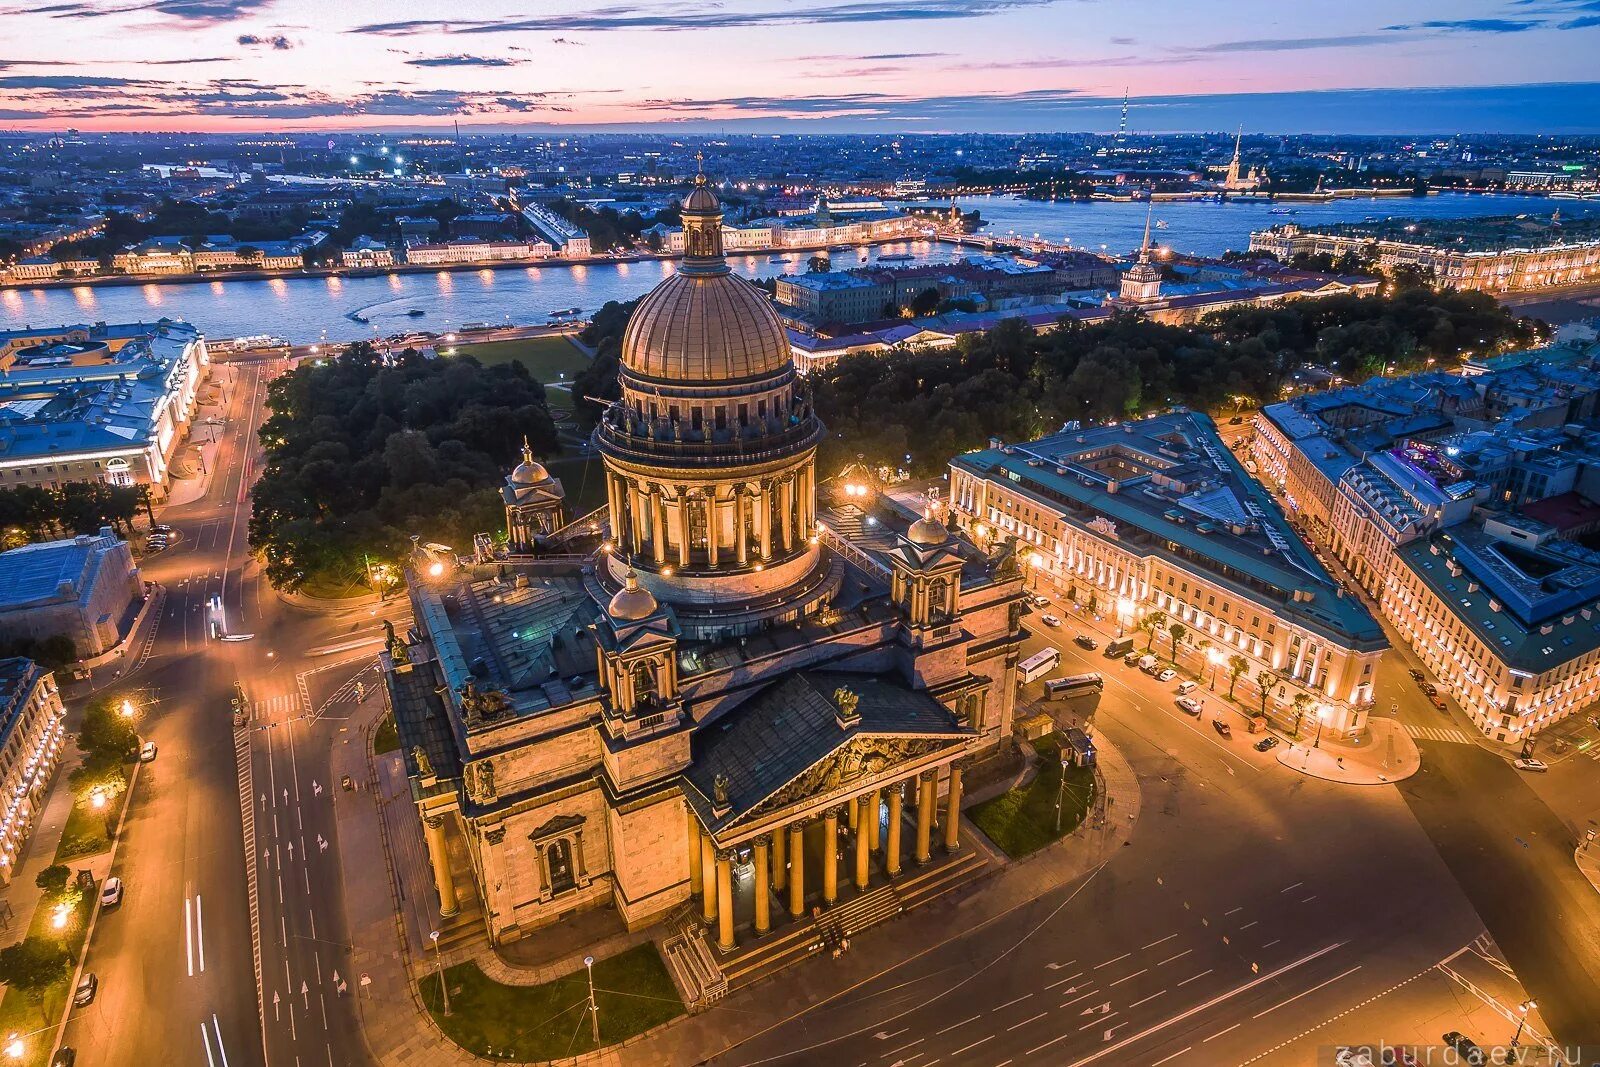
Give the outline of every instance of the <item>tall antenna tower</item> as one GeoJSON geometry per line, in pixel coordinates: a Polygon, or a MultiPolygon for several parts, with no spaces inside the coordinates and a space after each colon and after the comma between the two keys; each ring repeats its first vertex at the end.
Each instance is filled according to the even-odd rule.
{"type": "Polygon", "coordinates": [[[1126,141],[1127,133],[1127,129],[1129,105],[1129,92],[1127,87],[1125,87],[1124,97],[1121,108],[1119,128],[1116,137],[1116,141],[1120,144],[1126,141]]]}

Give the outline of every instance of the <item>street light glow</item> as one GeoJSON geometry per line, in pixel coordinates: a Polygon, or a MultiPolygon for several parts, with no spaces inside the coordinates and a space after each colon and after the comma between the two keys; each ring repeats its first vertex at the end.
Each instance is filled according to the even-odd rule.
{"type": "Polygon", "coordinates": [[[120,705],[120,713],[123,718],[132,718],[135,713],[135,707],[130,699],[125,698],[120,705]]]}
{"type": "Polygon", "coordinates": [[[444,572],[444,565],[440,562],[436,561],[431,563],[428,569],[429,576],[436,578],[442,576],[444,572]]]}

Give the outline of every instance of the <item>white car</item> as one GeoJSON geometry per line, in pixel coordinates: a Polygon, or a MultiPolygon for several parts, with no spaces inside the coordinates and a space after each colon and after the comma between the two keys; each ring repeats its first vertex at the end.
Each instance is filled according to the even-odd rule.
{"type": "Polygon", "coordinates": [[[1191,697],[1185,696],[1178,696],[1175,702],[1182,710],[1191,715],[1197,716],[1201,714],[1202,706],[1201,702],[1191,697]]]}
{"type": "Polygon", "coordinates": [[[110,908],[120,904],[123,894],[123,883],[119,878],[111,877],[104,880],[100,897],[101,908],[110,908]]]}
{"type": "Polygon", "coordinates": [[[1040,619],[1046,626],[1057,627],[1061,626],[1061,619],[1053,614],[1045,613],[1040,616],[1040,619]]]}
{"type": "Polygon", "coordinates": [[[1049,606],[1049,600],[1044,596],[1037,594],[1031,594],[1029,599],[1033,605],[1041,608],[1049,606]]]}
{"type": "Polygon", "coordinates": [[[157,753],[157,745],[152,741],[146,741],[141,748],[140,753],[140,761],[147,763],[155,760],[157,753]]]}
{"type": "Polygon", "coordinates": [[[1177,685],[1175,692],[1179,695],[1185,695],[1198,687],[1198,683],[1193,680],[1184,680],[1177,685]]]}
{"type": "Polygon", "coordinates": [[[1519,770],[1536,773],[1548,772],[1549,768],[1543,761],[1533,758],[1518,758],[1513,761],[1513,765],[1519,770]]]}
{"type": "Polygon", "coordinates": [[[1165,668],[1156,677],[1159,682],[1165,682],[1169,681],[1177,676],[1177,672],[1171,668],[1165,668]]]}

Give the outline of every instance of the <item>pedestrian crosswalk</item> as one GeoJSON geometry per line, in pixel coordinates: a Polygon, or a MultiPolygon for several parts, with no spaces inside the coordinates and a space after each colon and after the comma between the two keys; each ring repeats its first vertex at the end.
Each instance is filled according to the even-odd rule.
{"type": "Polygon", "coordinates": [[[1420,727],[1407,723],[1405,727],[1407,731],[1413,738],[1441,742],[1465,744],[1475,744],[1474,738],[1461,730],[1435,727],[1420,727]]]}
{"type": "Polygon", "coordinates": [[[252,705],[255,716],[259,718],[289,714],[298,713],[300,709],[300,697],[296,694],[283,693],[255,700],[252,705]]]}

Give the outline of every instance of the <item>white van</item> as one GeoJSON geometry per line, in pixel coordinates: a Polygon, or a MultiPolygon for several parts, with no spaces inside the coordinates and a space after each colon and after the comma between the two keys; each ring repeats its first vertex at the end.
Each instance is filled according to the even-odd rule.
{"type": "Polygon", "coordinates": [[[1160,661],[1154,654],[1146,654],[1138,660],[1136,665],[1140,670],[1149,673],[1160,661]]]}

